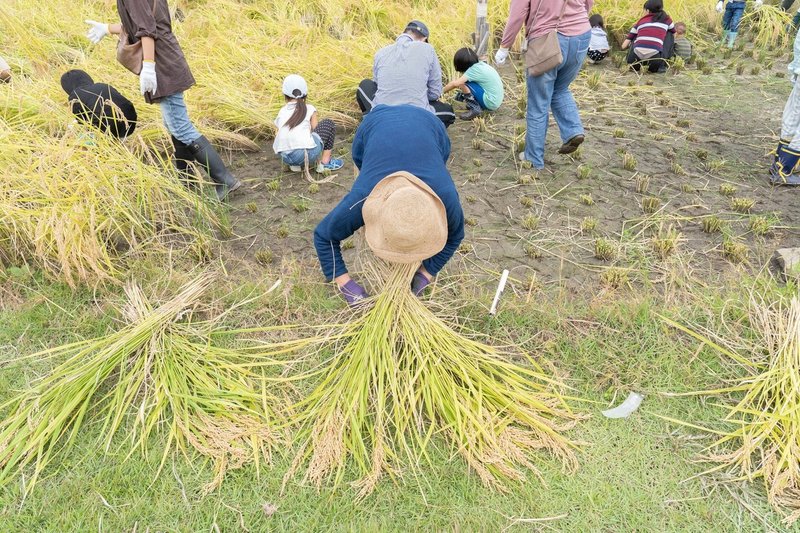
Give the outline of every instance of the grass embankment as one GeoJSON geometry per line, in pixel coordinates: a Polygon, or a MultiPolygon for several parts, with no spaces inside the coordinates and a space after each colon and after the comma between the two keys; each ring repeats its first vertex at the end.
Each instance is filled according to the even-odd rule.
{"type": "MultiPolygon", "coordinates": [[[[715,351],[699,347],[663,324],[654,312],[713,327],[720,316],[734,324],[746,317],[745,311],[716,290],[674,300],[670,305],[661,304],[656,294],[611,293],[589,305],[561,293],[536,293],[531,304],[509,291],[497,319],[487,319],[484,307],[488,286],[447,290],[441,296],[474,302],[460,310],[473,327],[553,360],[560,369],[570,369],[562,378],[586,401],[578,407],[593,416],[569,433],[570,437],[591,442],[579,453],[580,468],[575,474],[563,474],[559,462],[547,459],[537,462],[546,486],[532,478],[505,495],[485,489],[476,475],[465,475],[463,463],[438,438],[425,479],[407,475],[397,487],[384,479],[373,494],[359,504],[353,500],[358,489],[343,486],[336,492],[290,481],[281,495],[281,481],[297,449],[289,448],[257,477],[253,467],[230,472],[222,488],[201,500],[202,487],[214,476],[212,462],[187,463],[179,458],[169,459],[160,477],[155,478],[160,458],[105,456],[97,452],[96,418],[91,417],[72,451],[50,466],[34,492],[23,500],[24,477],[0,492],[0,527],[4,530],[132,530],[135,526],[163,530],[235,530],[243,525],[252,531],[267,529],[398,530],[433,529],[496,530],[508,525],[533,526],[513,519],[559,517],[548,524],[564,531],[604,529],[641,530],[758,530],[766,526],[737,503],[742,500],[779,530],[779,517],[770,512],[759,486],[718,485],[710,478],[688,479],[702,471],[705,465],[695,463],[700,448],[713,442],[711,436],[666,423],[656,413],[716,428],[725,411],[695,398],[677,399],[660,396],[661,392],[681,392],[713,388],[732,375],[715,351]],[[599,415],[599,409],[622,400],[630,389],[647,394],[643,407],[628,420],[608,420],[599,415]],[[265,503],[279,506],[271,517],[262,510],[265,503]]],[[[114,327],[117,318],[88,291],[73,293],[64,286],[48,284],[22,273],[3,284],[5,308],[0,313],[0,344],[20,354],[104,332],[114,327]]],[[[262,295],[226,319],[238,325],[303,318],[309,322],[334,320],[327,287],[300,279],[286,280],[291,289],[285,294],[263,294],[273,279],[267,275],[256,293],[262,295]]],[[[1,400],[50,368],[51,362],[44,360],[5,370],[0,375],[1,400]]],[[[248,283],[224,298],[234,301],[249,293],[255,286],[248,283]]],[[[219,295],[227,294],[230,280],[215,288],[219,295]]],[[[746,325],[738,333],[748,335],[746,325]]]]}

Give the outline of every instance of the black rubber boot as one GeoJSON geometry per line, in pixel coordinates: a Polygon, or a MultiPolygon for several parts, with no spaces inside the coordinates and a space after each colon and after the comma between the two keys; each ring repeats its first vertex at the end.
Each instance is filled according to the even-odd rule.
{"type": "Polygon", "coordinates": [[[191,167],[191,162],[194,161],[194,156],[188,145],[183,143],[173,136],[171,138],[174,149],[172,160],[173,165],[177,171],[180,178],[186,186],[193,189],[197,189],[197,178],[191,167]]]}
{"type": "Polygon", "coordinates": [[[229,194],[236,190],[241,186],[241,182],[232,175],[223,162],[219,155],[207,139],[202,135],[188,146],[195,161],[203,167],[214,182],[217,196],[220,201],[224,200],[229,194]]]}

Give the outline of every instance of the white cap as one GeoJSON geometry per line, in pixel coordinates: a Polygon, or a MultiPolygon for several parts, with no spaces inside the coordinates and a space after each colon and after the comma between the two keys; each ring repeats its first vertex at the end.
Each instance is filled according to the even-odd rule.
{"type": "Polygon", "coordinates": [[[308,87],[306,81],[300,76],[296,74],[292,74],[284,78],[282,90],[284,95],[292,98],[308,96],[308,87]],[[300,91],[299,95],[294,94],[296,91],[300,91]]]}

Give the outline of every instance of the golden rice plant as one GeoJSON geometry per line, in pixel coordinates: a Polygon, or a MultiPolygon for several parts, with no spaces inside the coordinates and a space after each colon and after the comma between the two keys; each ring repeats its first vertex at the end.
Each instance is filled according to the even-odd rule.
{"type": "Polygon", "coordinates": [[[426,460],[433,442],[443,438],[454,454],[460,455],[487,486],[504,491],[508,480],[524,480],[524,468],[536,473],[535,452],[548,451],[570,470],[576,468],[575,443],[563,435],[578,419],[561,397],[562,386],[548,376],[537,361],[525,354],[517,354],[528,366],[513,362],[512,354],[454,329],[408,290],[416,265],[378,265],[376,278],[384,283],[377,295],[369,300],[357,316],[339,332],[329,360],[314,373],[320,379],[315,389],[295,407],[300,449],[283,483],[303,470],[303,479],[319,487],[326,482],[338,487],[348,471],[355,475],[359,498],[368,495],[385,475],[396,479],[406,471],[417,473],[426,460]]]}
{"type": "Polygon", "coordinates": [[[757,349],[748,350],[747,354],[739,354],[734,347],[721,345],[710,338],[665,318],[667,322],[730,358],[747,372],[746,376],[727,388],[690,393],[696,395],[726,395],[735,399],[728,406],[724,429],[712,432],[720,437],[706,449],[708,459],[720,464],[705,473],[726,471],[733,475],[726,478],[732,480],[762,480],[771,505],[785,514],[785,525],[792,526],[800,517],[800,384],[800,300],[794,296],[789,302],[782,300],[772,304],[753,302],[750,311],[750,322],[753,329],[760,337],[757,349]]]}
{"type": "Polygon", "coordinates": [[[787,25],[791,23],[792,14],[783,10],[779,6],[766,4],[756,9],[746,10],[740,22],[741,26],[752,34],[754,46],[758,49],[765,49],[771,46],[777,48],[791,48],[794,35],[786,30],[787,25]]]}
{"type": "Polygon", "coordinates": [[[24,488],[29,492],[56,456],[70,448],[88,420],[97,417],[98,446],[107,452],[114,446],[123,446],[126,456],[138,449],[146,454],[153,445],[154,434],[162,434],[161,467],[171,452],[193,450],[213,460],[215,477],[204,489],[213,490],[221,483],[226,471],[250,463],[260,464],[285,437],[276,430],[275,399],[267,387],[263,371],[253,370],[271,365],[269,356],[305,344],[302,340],[236,351],[216,345],[214,339],[218,321],[200,319],[204,312],[199,301],[215,277],[203,274],[183,286],[175,297],[155,306],[135,283],[126,285],[127,302],[122,312],[127,325],[103,337],[79,341],[33,354],[24,359],[64,359],[51,372],[5,402],[0,408],[6,418],[0,424],[0,486],[32,467],[24,488]]]}
{"type": "MultiPolygon", "coordinates": [[[[117,141],[77,125],[54,137],[23,117],[18,116],[10,121],[0,121],[0,166],[4,171],[0,186],[0,263],[28,263],[71,285],[111,281],[125,271],[124,259],[128,253],[165,250],[178,244],[187,244],[207,236],[213,227],[220,227],[221,219],[212,204],[183,184],[173,170],[164,168],[168,163],[149,157],[150,164],[143,160],[136,145],[124,146],[117,141]]],[[[66,111],[43,106],[41,111],[64,118],[66,111]]]]}

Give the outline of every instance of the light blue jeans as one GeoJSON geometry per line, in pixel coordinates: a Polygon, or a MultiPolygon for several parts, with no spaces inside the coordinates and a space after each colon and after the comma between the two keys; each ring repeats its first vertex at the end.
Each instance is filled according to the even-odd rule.
{"type": "Polygon", "coordinates": [[[295,166],[303,166],[305,163],[305,155],[308,151],[308,156],[309,164],[315,163],[321,156],[323,149],[323,142],[320,136],[316,132],[312,132],[312,138],[314,139],[316,146],[310,149],[300,149],[281,152],[280,155],[283,162],[288,165],[295,166]]]}
{"type": "Polygon", "coordinates": [[[539,76],[527,76],[528,99],[526,119],[527,123],[525,159],[531,162],[535,169],[544,169],[544,154],[549,115],[551,109],[559,129],[562,142],[566,142],[577,135],[584,133],[577,106],[569,87],[579,72],[587,54],[591,30],[581,35],[571,37],[558,34],[563,59],[560,65],[539,76]]]}
{"type": "Polygon", "coordinates": [[[742,19],[746,5],[744,1],[734,1],[736,0],[727,2],[722,22],[723,30],[733,32],[738,32],[740,20],[742,19]]]}
{"type": "Polygon", "coordinates": [[[188,145],[197,140],[201,135],[190,120],[182,92],[162,98],[159,103],[164,124],[170,134],[182,143],[188,145]]]}

